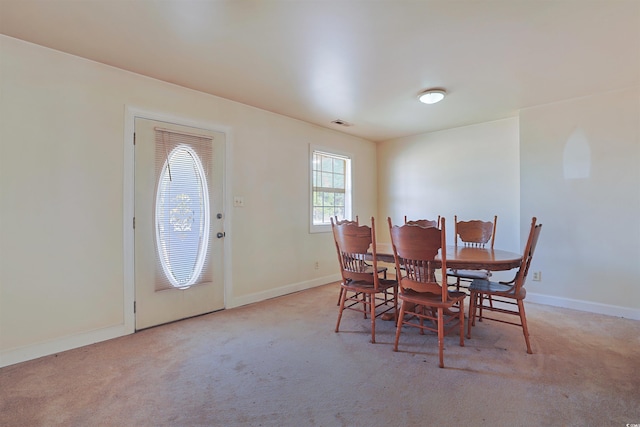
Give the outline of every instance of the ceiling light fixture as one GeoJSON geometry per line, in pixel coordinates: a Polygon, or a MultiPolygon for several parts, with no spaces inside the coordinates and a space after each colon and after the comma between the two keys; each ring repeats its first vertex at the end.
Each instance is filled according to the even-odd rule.
{"type": "Polygon", "coordinates": [[[418,95],[418,99],[422,102],[426,104],[434,104],[444,99],[446,92],[444,89],[437,89],[429,89],[422,92],[418,95]]]}

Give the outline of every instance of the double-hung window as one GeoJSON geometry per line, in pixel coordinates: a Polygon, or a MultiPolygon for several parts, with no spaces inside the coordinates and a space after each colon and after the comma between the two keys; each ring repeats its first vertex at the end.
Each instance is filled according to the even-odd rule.
{"type": "Polygon", "coordinates": [[[341,219],[351,219],[352,214],[351,159],[350,155],[319,147],[311,147],[311,232],[330,231],[331,217],[337,217],[341,219]]]}

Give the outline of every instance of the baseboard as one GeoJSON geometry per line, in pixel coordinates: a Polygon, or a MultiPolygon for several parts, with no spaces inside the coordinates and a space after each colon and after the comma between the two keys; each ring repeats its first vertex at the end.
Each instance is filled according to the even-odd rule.
{"type": "MultiPolygon", "coordinates": [[[[3,367],[84,346],[126,335],[133,333],[124,324],[78,334],[54,340],[0,352],[0,367],[3,367]]],[[[573,299],[532,293],[528,293],[526,300],[530,302],[625,318],[636,320],[640,320],[640,309],[628,307],[624,307],[573,299]]],[[[338,281],[342,278],[339,274],[335,274],[307,281],[291,284],[277,288],[232,299],[227,305],[227,309],[258,302],[338,281]]]]}
{"type": "Polygon", "coordinates": [[[587,301],[553,296],[531,293],[528,291],[526,301],[536,303],[553,306],[567,308],[594,313],[636,320],[640,320],[640,309],[636,308],[617,306],[587,301]]]}
{"type": "MultiPolygon", "coordinates": [[[[114,326],[86,332],[57,339],[0,352],[0,368],[50,355],[130,334],[134,332],[124,325],[116,325],[114,326]]],[[[293,284],[233,299],[227,304],[226,308],[232,308],[308,289],[329,283],[338,281],[342,278],[339,274],[336,274],[293,284]]]]}
{"type": "Polygon", "coordinates": [[[36,344],[0,352],[0,367],[3,367],[57,353],[77,348],[126,335],[132,333],[125,325],[116,325],[114,326],[86,332],[36,344]]]}
{"type": "Polygon", "coordinates": [[[272,289],[239,297],[233,298],[226,303],[226,308],[232,308],[258,302],[277,297],[304,290],[342,280],[340,274],[332,275],[301,282],[295,283],[272,289]]]}

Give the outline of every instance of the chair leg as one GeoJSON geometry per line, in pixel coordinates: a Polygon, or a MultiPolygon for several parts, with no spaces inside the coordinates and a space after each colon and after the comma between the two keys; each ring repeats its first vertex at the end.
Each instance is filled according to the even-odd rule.
{"type": "Polygon", "coordinates": [[[401,302],[399,313],[397,317],[396,318],[397,321],[395,341],[394,346],[394,351],[396,352],[398,351],[398,347],[399,339],[403,322],[405,311],[405,304],[401,302]]]}
{"type": "Polygon", "coordinates": [[[436,328],[438,326],[437,315],[437,309],[431,308],[430,310],[430,314],[433,319],[436,319],[431,321],[436,328]]]}
{"type": "Polygon", "coordinates": [[[528,354],[532,354],[532,350],[531,349],[528,329],[526,320],[526,316],[524,308],[524,304],[523,300],[519,300],[517,301],[518,305],[519,313],[524,335],[527,348],[527,352],[528,354]]]}
{"type": "Polygon", "coordinates": [[[376,297],[375,293],[371,293],[370,296],[370,304],[371,326],[371,343],[375,343],[375,304],[376,306],[375,297],[376,297]]]}
{"type": "Polygon", "coordinates": [[[347,290],[341,287],[340,302],[339,314],[338,317],[335,330],[336,333],[339,332],[339,327],[341,320],[342,315],[343,313],[346,296],[347,290]]]}
{"type": "Polygon", "coordinates": [[[368,294],[362,293],[363,311],[364,315],[364,319],[367,319],[367,307],[368,309],[367,302],[367,295],[368,294]]]}
{"type": "Polygon", "coordinates": [[[475,316],[477,301],[477,293],[472,291],[470,295],[470,302],[468,318],[467,337],[469,340],[471,337],[471,332],[472,326],[476,325],[475,324],[475,316]]]}
{"type": "Polygon", "coordinates": [[[460,337],[460,346],[464,346],[464,300],[461,300],[459,304],[459,317],[460,337]]]}
{"type": "Polygon", "coordinates": [[[399,310],[398,309],[398,288],[396,287],[394,287],[394,311],[395,319],[398,319],[399,310]]]}
{"type": "Polygon", "coordinates": [[[444,336],[444,323],[443,308],[440,306],[437,310],[438,324],[438,331],[439,363],[439,367],[444,368],[443,356],[444,336]]]}

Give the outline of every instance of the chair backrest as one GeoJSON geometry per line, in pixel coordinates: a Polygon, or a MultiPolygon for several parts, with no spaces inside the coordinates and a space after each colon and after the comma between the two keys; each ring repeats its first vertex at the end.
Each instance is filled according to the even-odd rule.
{"type": "Polygon", "coordinates": [[[389,226],[397,273],[399,272],[399,284],[401,292],[411,289],[417,292],[426,292],[442,296],[442,302],[448,301],[448,288],[437,281],[436,270],[446,271],[446,250],[445,219],[441,219],[440,228],[434,227],[424,227],[413,224],[405,224],[401,226],[393,226],[392,221],[388,218],[389,226]],[[439,253],[440,257],[436,259],[439,253]]]}
{"type": "Polygon", "coordinates": [[[377,271],[375,228],[374,218],[372,216],[371,221],[371,227],[364,225],[361,226],[353,221],[337,224],[331,219],[332,227],[343,281],[364,281],[369,283],[373,283],[375,290],[379,285],[379,278],[377,274],[371,274],[371,271],[366,269],[370,266],[364,260],[370,260],[373,265],[373,271],[377,271]]]}
{"type": "Polygon", "coordinates": [[[535,250],[542,226],[542,224],[536,224],[537,218],[533,216],[528,239],[524,249],[522,261],[515,281],[515,292],[518,293],[524,286],[529,269],[535,250]]]}
{"type": "Polygon", "coordinates": [[[493,222],[489,221],[474,220],[466,221],[458,221],[457,216],[454,216],[455,238],[455,244],[457,245],[459,239],[464,246],[483,247],[488,243],[493,250],[497,221],[497,214],[494,218],[493,222]]]}
{"type": "Polygon", "coordinates": [[[424,227],[434,227],[439,228],[440,224],[440,216],[438,216],[437,220],[420,219],[416,220],[408,220],[406,214],[404,217],[404,223],[407,224],[411,224],[418,225],[424,227]]]}
{"type": "Polygon", "coordinates": [[[337,214],[335,217],[335,224],[340,224],[353,223],[357,225],[359,225],[359,217],[357,216],[356,215],[355,220],[351,220],[345,219],[339,220],[337,214]]]}

